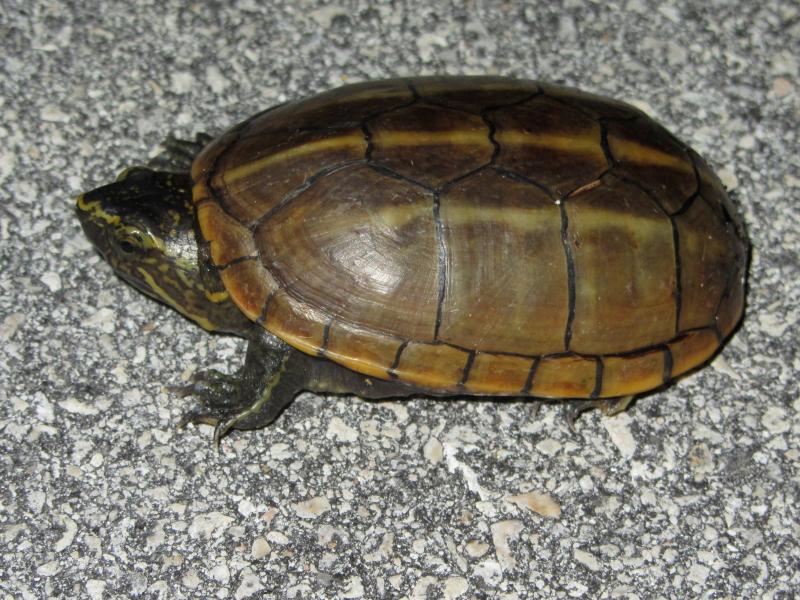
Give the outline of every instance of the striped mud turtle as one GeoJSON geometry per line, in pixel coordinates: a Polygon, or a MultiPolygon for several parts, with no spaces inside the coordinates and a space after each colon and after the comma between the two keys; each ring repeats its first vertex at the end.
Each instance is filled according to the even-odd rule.
{"type": "Polygon", "coordinates": [[[359,83],[269,109],[246,120],[214,140],[167,141],[167,151],[146,166],[128,169],[113,183],[79,196],[76,207],[86,234],[119,275],[141,291],[168,304],[209,331],[234,333],[250,340],[245,362],[236,377],[213,371],[199,373],[183,391],[200,397],[204,407],[187,418],[216,425],[215,440],[230,430],[261,427],[273,421],[301,390],[352,394],[370,398],[410,396],[525,396],[580,399],[597,404],[654,389],[708,360],[734,328],[743,312],[746,251],[745,234],[721,183],[700,156],[643,113],[627,104],[553,85],[495,77],[433,77],[359,83]]]}

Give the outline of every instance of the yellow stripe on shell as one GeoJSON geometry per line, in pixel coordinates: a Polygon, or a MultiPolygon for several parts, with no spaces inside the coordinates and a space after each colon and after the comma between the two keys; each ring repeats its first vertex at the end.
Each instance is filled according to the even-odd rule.
{"type": "Polygon", "coordinates": [[[642,166],[647,166],[662,167],[691,172],[693,171],[691,163],[688,159],[684,160],[677,156],[663,152],[653,147],[644,145],[636,141],[614,137],[610,137],[609,143],[612,147],[612,153],[614,158],[622,162],[632,163],[642,166]]]}
{"type": "MultiPolygon", "coordinates": [[[[344,147],[366,151],[366,141],[360,131],[301,144],[227,170],[224,175],[225,182],[230,183],[250,176],[266,167],[294,159],[344,147]]],[[[377,131],[372,138],[372,143],[384,149],[396,147],[434,146],[476,146],[490,143],[487,132],[479,130],[450,130],[446,131],[377,131]]],[[[571,153],[603,154],[598,138],[592,131],[584,135],[565,134],[567,135],[534,133],[509,130],[496,132],[494,138],[502,146],[526,146],[571,153]]],[[[690,169],[690,164],[680,158],[635,141],[613,138],[616,159],[645,166],[654,166],[685,170],[690,169]]]]}
{"type": "Polygon", "coordinates": [[[528,146],[559,151],[579,153],[602,153],[602,149],[599,143],[599,138],[592,132],[582,135],[569,134],[565,135],[552,134],[532,133],[513,130],[500,130],[495,135],[495,139],[500,145],[517,146],[528,146]]]}
{"type": "Polygon", "coordinates": [[[240,166],[228,169],[224,174],[225,183],[231,183],[249,176],[268,166],[301,157],[333,149],[333,150],[344,147],[350,147],[366,151],[366,142],[362,134],[360,132],[337,136],[301,144],[266,156],[257,160],[246,163],[240,166]]]}
{"type": "Polygon", "coordinates": [[[449,145],[460,146],[489,145],[490,141],[487,132],[482,130],[451,130],[447,131],[378,131],[373,135],[372,140],[375,145],[381,146],[381,149],[396,147],[449,145]]]}

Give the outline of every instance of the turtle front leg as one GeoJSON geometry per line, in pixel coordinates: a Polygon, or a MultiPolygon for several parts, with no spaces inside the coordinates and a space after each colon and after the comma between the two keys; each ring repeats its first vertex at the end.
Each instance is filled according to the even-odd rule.
{"type": "Polygon", "coordinates": [[[236,375],[228,375],[212,370],[198,373],[190,384],[176,390],[180,396],[194,395],[201,401],[202,407],[185,415],[181,422],[181,427],[191,422],[215,425],[214,444],[219,447],[220,440],[233,429],[255,429],[271,424],[302,389],[302,373],[297,371],[293,363],[298,362],[297,352],[287,345],[265,331],[257,331],[250,340],[244,365],[236,375]]]}

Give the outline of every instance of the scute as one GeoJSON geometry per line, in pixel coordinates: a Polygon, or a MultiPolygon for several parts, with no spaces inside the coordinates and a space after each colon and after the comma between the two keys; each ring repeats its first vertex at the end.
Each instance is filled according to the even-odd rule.
{"type": "Polygon", "coordinates": [[[433,77],[354,84],[266,111],[231,129],[205,148],[193,165],[194,199],[199,207],[199,225],[232,299],[251,318],[303,352],[321,355],[371,377],[404,381],[425,391],[553,397],[609,397],[649,390],[705,361],[735,326],[742,313],[746,246],[743,229],[718,179],[698,155],[641,112],[629,105],[564,87],[496,77],[462,78],[433,77]]]}

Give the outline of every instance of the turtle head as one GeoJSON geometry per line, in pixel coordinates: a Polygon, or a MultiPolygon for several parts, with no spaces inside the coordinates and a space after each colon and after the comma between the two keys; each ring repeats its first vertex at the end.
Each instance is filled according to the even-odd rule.
{"type": "Polygon", "coordinates": [[[198,237],[191,194],[192,182],[189,174],[158,171],[143,167],[133,167],[123,171],[115,182],[82,194],[77,199],[76,210],[85,233],[99,252],[119,276],[142,292],[169,305],[208,330],[238,333],[242,330],[244,317],[229,298],[219,277],[206,258],[198,237]]]}

